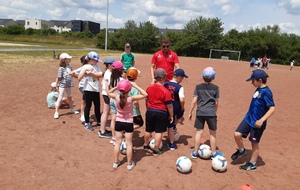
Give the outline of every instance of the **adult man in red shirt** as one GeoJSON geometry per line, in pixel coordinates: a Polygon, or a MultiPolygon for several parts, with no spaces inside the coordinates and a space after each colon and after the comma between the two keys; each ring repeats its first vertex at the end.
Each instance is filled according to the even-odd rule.
{"type": "Polygon", "coordinates": [[[162,41],[161,46],[161,50],[157,51],[153,56],[152,58],[151,67],[150,71],[151,71],[152,82],[153,84],[155,80],[154,77],[154,70],[158,68],[161,68],[165,70],[167,74],[165,81],[166,82],[172,80],[174,72],[174,70],[178,69],[179,67],[179,60],[177,54],[171,50],[170,49],[170,42],[167,38],[163,38],[162,41]]]}

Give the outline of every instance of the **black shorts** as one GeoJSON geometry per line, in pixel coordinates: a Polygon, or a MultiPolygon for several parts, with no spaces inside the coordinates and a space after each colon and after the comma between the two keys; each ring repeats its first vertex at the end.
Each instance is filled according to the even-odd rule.
{"type": "Polygon", "coordinates": [[[174,110],[173,122],[168,125],[168,128],[173,128],[171,127],[175,128],[177,126],[175,124],[176,120],[182,118],[184,114],[184,109],[183,111],[181,110],[174,110]]]}
{"type": "Polygon", "coordinates": [[[144,124],[144,121],[141,115],[137,115],[139,116],[135,116],[133,117],[134,123],[135,125],[139,125],[141,128],[144,124]]]}
{"type": "Polygon", "coordinates": [[[151,132],[162,133],[167,131],[167,127],[169,124],[168,114],[166,113],[161,112],[157,111],[151,111],[147,110],[146,113],[146,127],[145,131],[147,132],[151,132]]]}
{"type": "Polygon", "coordinates": [[[217,129],[217,116],[196,116],[195,123],[194,122],[194,127],[197,129],[204,129],[205,121],[208,124],[208,128],[213,131],[216,131],[217,129]]]}
{"type": "Polygon", "coordinates": [[[115,126],[115,131],[121,132],[124,131],[128,133],[130,133],[134,131],[133,123],[128,123],[124,122],[116,121],[115,126]]]}
{"type": "Polygon", "coordinates": [[[110,103],[110,98],[106,95],[102,95],[104,102],[104,103],[109,105],[110,103]]]}
{"type": "Polygon", "coordinates": [[[250,132],[249,139],[250,141],[255,143],[259,143],[265,129],[265,126],[264,126],[260,128],[254,128],[250,126],[247,122],[243,120],[239,125],[235,131],[241,133],[243,138],[246,138],[250,132]]]}

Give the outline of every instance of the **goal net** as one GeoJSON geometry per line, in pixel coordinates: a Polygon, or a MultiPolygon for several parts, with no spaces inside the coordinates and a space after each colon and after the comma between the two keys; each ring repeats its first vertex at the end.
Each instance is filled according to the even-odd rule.
{"type": "Polygon", "coordinates": [[[241,52],[242,51],[226,50],[216,49],[212,49],[210,50],[209,59],[217,59],[230,60],[234,60],[238,61],[240,60],[241,52]]]}

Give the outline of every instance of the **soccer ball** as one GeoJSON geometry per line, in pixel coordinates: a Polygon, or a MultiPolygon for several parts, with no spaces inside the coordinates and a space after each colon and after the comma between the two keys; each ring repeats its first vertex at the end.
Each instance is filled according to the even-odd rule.
{"type": "Polygon", "coordinates": [[[180,136],[181,135],[177,132],[174,132],[174,142],[177,142],[179,140],[180,136]]]}
{"type": "Polygon", "coordinates": [[[201,144],[203,145],[200,145],[198,149],[198,153],[200,158],[206,159],[210,158],[212,153],[211,150],[210,146],[205,144],[201,144]]]}
{"type": "Polygon", "coordinates": [[[228,164],[226,158],[225,158],[222,156],[216,156],[216,157],[212,159],[212,167],[215,171],[220,172],[222,172],[226,170],[228,164]]]}
{"type": "Polygon", "coordinates": [[[126,141],[124,140],[122,140],[122,142],[120,146],[120,153],[122,154],[126,154],[127,152],[126,141]]]}
{"type": "MultiPolygon", "coordinates": [[[[149,145],[152,150],[154,149],[155,145],[155,139],[154,138],[150,141],[149,145]]],[[[163,144],[161,140],[159,147],[160,150],[163,146],[163,144]]]]}
{"type": "Polygon", "coordinates": [[[192,167],[192,163],[190,159],[189,158],[185,156],[182,156],[178,158],[176,162],[176,166],[178,171],[182,173],[186,173],[190,172],[192,167]]]}

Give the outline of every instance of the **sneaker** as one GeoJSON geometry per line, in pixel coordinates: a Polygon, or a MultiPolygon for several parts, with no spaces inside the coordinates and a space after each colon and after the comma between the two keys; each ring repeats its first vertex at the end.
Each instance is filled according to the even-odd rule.
{"type": "Polygon", "coordinates": [[[171,150],[175,150],[175,144],[174,143],[170,143],[166,145],[168,146],[167,147],[171,150]]]}
{"type": "Polygon", "coordinates": [[[100,130],[99,129],[98,134],[99,138],[111,138],[112,136],[111,132],[109,132],[105,130],[104,134],[103,132],[102,134],[100,130]]]}
{"type": "Polygon", "coordinates": [[[127,165],[127,170],[129,170],[129,171],[133,169],[135,166],[135,162],[131,161],[131,163],[127,165]]]}
{"type": "Polygon", "coordinates": [[[101,123],[97,122],[97,126],[101,126],[101,123]]]}
{"type": "Polygon", "coordinates": [[[143,145],[143,149],[146,150],[146,151],[151,149],[152,148],[148,145],[143,145]]]}
{"type": "Polygon", "coordinates": [[[76,109],[71,109],[71,113],[75,114],[79,114],[79,111],[75,110],[76,109]]]}
{"type": "Polygon", "coordinates": [[[111,144],[115,145],[116,141],[116,140],[113,136],[110,141],[110,145],[111,144]]]}
{"type": "Polygon", "coordinates": [[[196,154],[194,150],[192,150],[191,155],[192,158],[196,159],[200,156],[199,155],[197,152],[196,154]]]}
{"type": "Polygon", "coordinates": [[[85,119],[84,115],[80,115],[82,116],[79,118],[82,123],[86,122],[85,121],[85,119]]]}
{"type": "Polygon", "coordinates": [[[120,165],[120,161],[115,162],[113,164],[113,168],[115,168],[115,169],[120,165]]]}
{"type": "Polygon", "coordinates": [[[244,165],[240,166],[240,168],[241,170],[252,171],[256,170],[256,165],[255,165],[250,162],[248,162],[244,165]]]}
{"type": "Polygon", "coordinates": [[[159,149],[156,151],[157,150],[153,150],[152,154],[154,155],[152,156],[157,156],[163,154],[165,152],[163,150],[159,149]]]}
{"type": "Polygon", "coordinates": [[[54,118],[57,119],[59,118],[59,113],[57,112],[54,113],[54,118]]]}
{"type": "Polygon", "coordinates": [[[223,153],[218,151],[215,152],[215,153],[211,155],[211,159],[215,158],[217,156],[223,156],[223,153]]]}
{"type": "Polygon", "coordinates": [[[84,126],[84,128],[90,131],[93,131],[94,129],[90,123],[85,123],[84,126]]]}
{"type": "Polygon", "coordinates": [[[246,150],[244,149],[245,150],[241,153],[238,148],[237,151],[233,154],[232,154],[231,158],[232,160],[236,160],[237,159],[245,154],[246,154],[246,150]]]}

